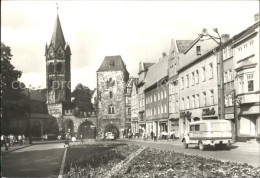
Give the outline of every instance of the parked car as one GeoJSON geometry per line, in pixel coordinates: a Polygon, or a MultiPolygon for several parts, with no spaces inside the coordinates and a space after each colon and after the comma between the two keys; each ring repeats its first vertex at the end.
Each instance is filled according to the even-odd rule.
{"type": "Polygon", "coordinates": [[[106,135],[106,139],[110,140],[114,140],[114,134],[111,132],[106,132],[105,137],[106,135]]]}
{"type": "Polygon", "coordinates": [[[227,147],[233,143],[232,137],[231,126],[231,122],[227,120],[202,120],[204,121],[199,121],[191,122],[189,125],[189,132],[182,140],[183,143],[185,148],[188,148],[188,144],[189,145],[193,144],[198,145],[200,150],[204,150],[206,145],[207,146],[211,146],[216,147],[218,146],[227,147]]]}

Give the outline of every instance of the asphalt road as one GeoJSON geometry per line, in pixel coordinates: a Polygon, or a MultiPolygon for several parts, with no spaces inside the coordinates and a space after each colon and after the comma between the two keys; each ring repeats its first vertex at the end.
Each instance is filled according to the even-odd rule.
{"type": "Polygon", "coordinates": [[[52,144],[35,145],[22,149],[2,155],[2,177],[36,177],[34,176],[41,177],[57,177],[59,173],[62,160],[64,151],[63,143],[56,143],[52,144]]]}
{"type": "Polygon", "coordinates": [[[189,146],[189,148],[185,150],[182,144],[178,143],[175,144],[155,142],[147,141],[123,140],[122,142],[130,143],[131,144],[133,143],[137,145],[154,148],[165,150],[178,152],[186,154],[202,156],[203,157],[209,158],[213,158],[224,161],[229,161],[241,163],[246,163],[253,166],[258,167],[260,166],[260,158],[259,151],[254,151],[250,152],[249,150],[243,149],[238,148],[238,146],[233,146],[232,145],[230,149],[216,149],[210,148],[204,151],[200,151],[197,146],[189,146]]]}

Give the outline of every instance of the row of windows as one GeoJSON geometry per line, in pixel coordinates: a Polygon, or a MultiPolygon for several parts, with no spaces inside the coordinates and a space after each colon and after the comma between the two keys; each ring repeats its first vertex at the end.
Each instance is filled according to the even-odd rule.
{"type": "Polygon", "coordinates": [[[233,56],[233,51],[231,47],[232,46],[227,46],[227,47],[223,49],[223,60],[225,60],[233,56]]]}
{"type": "Polygon", "coordinates": [[[249,74],[245,74],[238,76],[238,93],[241,94],[239,93],[251,92],[255,90],[254,85],[254,73],[247,73],[249,74]]]}
{"type": "Polygon", "coordinates": [[[252,40],[250,41],[246,43],[245,43],[237,48],[237,60],[241,60],[253,54],[254,54],[254,41],[252,40]]]}
{"type": "Polygon", "coordinates": [[[233,104],[233,94],[227,94],[229,95],[225,95],[225,106],[233,106],[234,102],[233,104]]]}
{"type": "Polygon", "coordinates": [[[167,94],[166,90],[162,91],[157,94],[155,94],[152,96],[146,97],[146,103],[148,104],[154,102],[156,102],[158,98],[158,101],[162,99],[163,99],[167,98],[167,94]]]}
{"type": "MultiPolygon", "coordinates": [[[[187,74],[184,80],[184,77],[181,77],[181,89],[185,89],[184,88],[185,85],[187,89],[190,85],[193,86],[196,84],[199,84],[199,70],[197,70],[192,72],[190,73],[192,74],[187,74]],[[190,75],[191,77],[191,83],[190,80],[190,75]]],[[[211,62],[208,66],[208,71],[209,79],[213,78],[213,65],[211,62]]],[[[205,66],[204,67],[203,66],[201,70],[202,76],[202,81],[206,81],[206,70],[205,66]]]]}
{"type": "Polygon", "coordinates": [[[154,115],[167,113],[167,105],[161,106],[163,105],[159,106],[156,108],[156,107],[152,109],[147,109],[146,111],[146,115],[149,116],[154,116],[154,115]]]}
{"type": "MultiPolygon", "coordinates": [[[[182,111],[184,109],[188,109],[200,107],[200,94],[195,94],[197,95],[187,96],[186,98],[182,98],[181,101],[181,107],[182,111]]],[[[201,95],[202,99],[202,106],[206,106],[207,104],[210,105],[214,105],[214,90],[210,90],[209,93],[210,97],[209,95],[209,103],[207,103],[207,94],[206,92],[202,92],[202,97],[201,95]]]]}

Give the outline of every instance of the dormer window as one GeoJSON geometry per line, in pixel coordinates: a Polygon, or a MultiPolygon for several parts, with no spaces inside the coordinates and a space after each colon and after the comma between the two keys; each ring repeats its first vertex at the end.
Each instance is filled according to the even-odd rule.
{"type": "Polygon", "coordinates": [[[196,46],[196,51],[197,55],[201,55],[201,46],[196,46]]]}
{"type": "Polygon", "coordinates": [[[109,67],[110,69],[114,67],[114,60],[110,60],[109,65],[109,67]]]}

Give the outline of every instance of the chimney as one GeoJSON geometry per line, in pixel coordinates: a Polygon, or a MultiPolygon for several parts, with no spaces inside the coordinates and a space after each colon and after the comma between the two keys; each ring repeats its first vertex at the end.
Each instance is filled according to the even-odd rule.
{"type": "Polygon", "coordinates": [[[222,43],[223,43],[229,40],[230,35],[228,34],[223,34],[222,33],[221,38],[222,43]]]}
{"type": "Polygon", "coordinates": [[[162,53],[163,59],[166,55],[167,56],[165,52],[162,53]]]}
{"type": "Polygon", "coordinates": [[[254,16],[255,23],[256,22],[260,21],[259,20],[259,13],[256,13],[254,16]]]}

